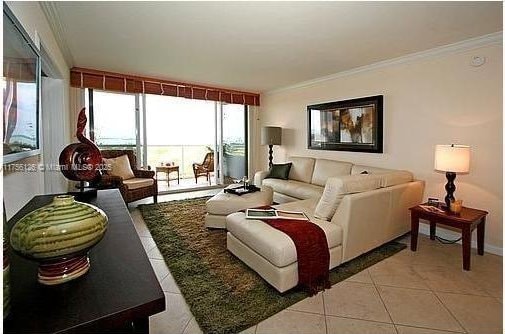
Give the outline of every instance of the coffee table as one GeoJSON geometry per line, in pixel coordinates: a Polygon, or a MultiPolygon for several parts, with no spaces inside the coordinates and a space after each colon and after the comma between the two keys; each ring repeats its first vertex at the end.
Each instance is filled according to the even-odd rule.
{"type": "MultiPolygon", "coordinates": [[[[98,191],[97,197],[86,201],[104,210],[109,219],[108,228],[103,238],[89,253],[91,267],[88,273],[79,278],[63,284],[54,286],[44,286],[37,282],[37,263],[25,259],[10,251],[11,268],[10,275],[10,291],[11,311],[4,323],[5,333],[131,333],[149,333],[148,317],[165,309],[165,297],[136,231],[127,208],[118,189],[98,191]]],[[[8,223],[8,231],[15,222],[31,211],[49,203],[55,195],[44,195],[35,197],[16,214],[8,223]]]]}
{"type": "Polygon", "coordinates": [[[169,174],[172,172],[177,172],[177,181],[179,185],[180,183],[179,166],[177,165],[173,165],[169,166],[157,166],[156,169],[156,179],[157,177],[158,172],[161,172],[166,173],[167,177],[167,183],[169,187],[169,180],[170,182],[169,174]]]}

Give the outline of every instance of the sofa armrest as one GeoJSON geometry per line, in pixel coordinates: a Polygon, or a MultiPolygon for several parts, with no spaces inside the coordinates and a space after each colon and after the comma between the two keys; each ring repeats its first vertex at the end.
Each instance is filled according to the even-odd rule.
{"type": "Polygon", "coordinates": [[[377,242],[381,239],[383,234],[382,230],[386,224],[389,214],[389,201],[390,195],[383,189],[379,189],[374,191],[345,195],[330,222],[340,225],[343,231],[343,239],[342,243],[343,249],[343,262],[350,260],[373,248],[378,247],[377,242]]]}
{"type": "Polygon", "coordinates": [[[110,175],[106,174],[103,174],[97,183],[98,188],[116,188],[120,187],[123,183],[123,178],[119,176],[110,175]]]}
{"type": "Polygon", "coordinates": [[[138,170],[133,170],[134,176],[138,178],[154,178],[155,172],[150,170],[142,170],[136,169],[138,170]]]}
{"type": "Polygon", "coordinates": [[[262,184],[262,182],[266,177],[269,173],[269,171],[258,171],[260,172],[256,172],[254,178],[254,185],[258,186],[259,188],[262,184]]]}
{"type": "Polygon", "coordinates": [[[366,252],[402,235],[410,230],[410,219],[409,208],[418,204],[423,200],[424,182],[420,181],[415,181],[400,185],[359,193],[346,195],[343,199],[332,218],[331,222],[340,226],[343,230],[343,262],[348,261],[366,252]]]}

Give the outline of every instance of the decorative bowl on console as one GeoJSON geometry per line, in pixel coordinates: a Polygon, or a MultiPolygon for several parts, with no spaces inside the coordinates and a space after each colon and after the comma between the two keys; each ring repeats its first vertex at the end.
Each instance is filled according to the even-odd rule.
{"type": "Polygon", "coordinates": [[[79,277],[88,272],[90,266],[88,251],[101,240],[107,229],[108,219],[105,213],[100,209],[92,205],[76,201],[72,195],[61,195],[55,197],[51,203],[28,214],[15,223],[11,231],[10,240],[13,249],[24,257],[39,262],[38,275],[38,280],[41,284],[50,285],[61,284],[79,277]]]}

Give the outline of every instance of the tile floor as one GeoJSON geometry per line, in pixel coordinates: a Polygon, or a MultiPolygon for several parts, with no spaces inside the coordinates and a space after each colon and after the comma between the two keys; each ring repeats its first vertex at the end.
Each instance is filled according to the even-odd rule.
{"type": "MultiPolygon", "coordinates": [[[[418,251],[414,253],[406,249],[315,296],[302,301],[243,332],[251,334],[311,333],[334,334],[441,334],[458,333],[485,334],[502,333],[502,257],[487,253],[482,257],[472,252],[472,271],[464,272],[461,267],[461,245],[443,245],[424,236],[420,236],[418,251]]],[[[192,334],[201,332],[142,219],[139,211],[131,204],[130,209],[135,226],[166,296],[166,310],[150,318],[151,333],[178,334],[192,334]]],[[[160,201],[212,195],[220,190],[210,190],[184,194],[160,196],[160,201]]],[[[409,238],[405,237],[403,241],[409,244],[409,238]]]]}

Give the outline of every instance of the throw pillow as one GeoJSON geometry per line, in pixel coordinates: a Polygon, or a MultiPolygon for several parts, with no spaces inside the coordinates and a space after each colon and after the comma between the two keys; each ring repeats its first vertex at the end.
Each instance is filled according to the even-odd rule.
{"type": "Polygon", "coordinates": [[[120,176],[125,180],[130,179],[135,177],[130,165],[130,163],[127,154],[114,158],[109,159],[103,158],[105,164],[110,166],[110,169],[107,170],[107,173],[114,176],[120,176]]]}
{"type": "Polygon", "coordinates": [[[340,177],[332,177],[328,179],[321,197],[317,205],[314,213],[315,217],[321,219],[330,221],[332,218],[344,196],[348,194],[357,193],[373,190],[381,187],[381,177],[379,176],[368,174],[359,174],[355,175],[352,175],[340,177]]]}
{"type": "Polygon", "coordinates": [[[287,181],[292,164],[293,163],[286,163],[284,164],[273,164],[269,171],[269,173],[266,177],[266,178],[270,178],[283,179],[287,181]]]}

